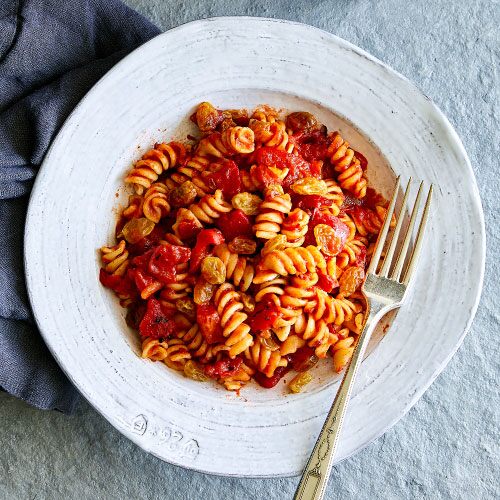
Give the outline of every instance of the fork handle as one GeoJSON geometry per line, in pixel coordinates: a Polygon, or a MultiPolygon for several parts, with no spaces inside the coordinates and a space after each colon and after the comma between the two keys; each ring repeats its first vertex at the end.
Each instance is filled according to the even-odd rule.
{"type": "Polygon", "coordinates": [[[374,303],[368,305],[368,314],[358,341],[339,388],[332,406],[306,466],[294,497],[295,500],[322,500],[327,485],[345,414],[356,374],[373,331],[381,317],[390,309],[383,304],[374,303]]]}

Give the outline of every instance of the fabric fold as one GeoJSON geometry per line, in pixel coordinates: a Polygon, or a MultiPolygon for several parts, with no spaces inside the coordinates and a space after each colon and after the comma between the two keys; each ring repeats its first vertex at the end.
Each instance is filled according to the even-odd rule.
{"type": "Polygon", "coordinates": [[[139,14],[117,0],[44,0],[4,0],[0,6],[0,123],[0,388],[34,406],[44,409],[56,409],[69,413],[74,409],[79,394],[59,368],[42,339],[34,322],[27,295],[23,267],[23,233],[29,194],[35,177],[51,142],[66,118],[94,83],[129,52],[159,33],[158,29],[139,14]]]}

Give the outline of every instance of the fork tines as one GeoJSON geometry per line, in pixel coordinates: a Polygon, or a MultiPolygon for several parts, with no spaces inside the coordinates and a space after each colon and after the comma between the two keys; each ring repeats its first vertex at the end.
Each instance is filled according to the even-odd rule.
{"type": "Polygon", "coordinates": [[[409,255],[410,244],[418,214],[424,183],[421,181],[413,207],[402,245],[398,252],[395,264],[391,272],[392,263],[405,217],[405,209],[409,194],[412,181],[410,176],[404,195],[400,213],[396,220],[396,224],[383,260],[382,266],[377,273],[377,267],[383,251],[393,216],[400,185],[400,177],[398,177],[392,198],[389,204],[384,222],[379,234],[367,273],[391,279],[407,285],[414,273],[421,249],[425,227],[428,219],[433,189],[433,184],[430,185],[414,244],[409,255]],[[409,253],[408,265],[404,266],[409,253]]]}

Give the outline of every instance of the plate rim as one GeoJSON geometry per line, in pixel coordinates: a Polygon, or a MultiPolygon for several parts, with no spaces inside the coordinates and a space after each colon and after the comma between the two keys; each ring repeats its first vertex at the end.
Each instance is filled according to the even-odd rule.
{"type": "Polygon", "coordinates": [[[237,23],[246,22],[284,24],[319,33],[331,39],[339,46],[344,47],[372,62],[403,81],[428,101],[432,108],[435,119],[439,119],[446,132],[450,134],[450,140],[458,149],[464,160],[472,179],[472,201],[479,216],[478,256],[481,260],[480,273],[474,284],[475,301],[472,305],[467,323],[455,345],[443,361],[412,396],[406,406],[386,425],[378,433],[343,457],[342,460],[349,458],[373,442],[399,422],[418,401],[448,364],[459,348],[470,329],[478,308],[483,288],[486,259],[486,234],[484,213],[476,178],[468,155],[458,134],[446,116],[431,98],[426,95],[414,82],[368,52],[348,41],[326,30],[295,21],[273,18],[246,16],[220,16],[186,22],[159,34],[129,53],[96,81],[67,117],[51,143],[40,166],[30,194],[24,231],[23,256],[27,293],[37,327],[46,345],[61,369],[82,396],[95,409],[118,431],[145,451],[165,462],[191,470],[223,477],[254,478],[293,477],[301,473],[261,474],[246,474],[208,471],[172,458],[166,458],[150,449],[127,426],[118,426],[118,417],[108,414],[95,403],[72,375],[70,368],[64,365],[50,340],[51,336],[49,332],[44,330],[43,323],[34,305],[34,287],[30,281],[38,273],[30,271],[29,243],[35,228],[31,227],[35,216],[34,200],[38,197],[47,171],[44,167],[67,129],[72,126],[76,116],[85,103],[94,93],[98,92],[103,82],[128,65],[128,61],[160,38],[193,26],[208,26],[212,23],[223,22],[237,23]]]}

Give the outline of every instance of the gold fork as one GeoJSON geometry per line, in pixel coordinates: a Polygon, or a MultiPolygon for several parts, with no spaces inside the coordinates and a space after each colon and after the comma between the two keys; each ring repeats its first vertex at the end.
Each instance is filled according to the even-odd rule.
{"type": "Polygon", "coordinates": [[[424,230],[428,219],[433,187],[430,186],[414,244],[410,252],[410,245],[417,216],[423,188],[423,181],[420,185],[413,207],[405,236],[394,264],[393,260],[404,219],[404,210],[409,194],[411,183],[410,177],[403,199],[401,212],[398,218],[380,270],[377,269],[387,237],[396,202],[400,184],[399,176],[383,225],[379,234],[362,289],[367,305],[364,325],[334,401],[302,476],[294,498],[298,500],[322,500],[326,488],[354,380],[372,333],[380,319],[390,310],[400,307],[405,299],[410,282],[414,275],[423,240],[424,230]]]}

